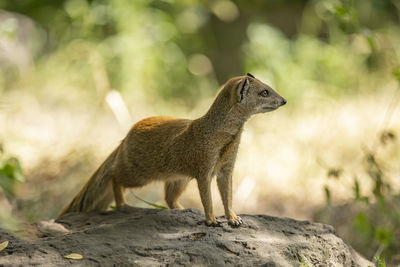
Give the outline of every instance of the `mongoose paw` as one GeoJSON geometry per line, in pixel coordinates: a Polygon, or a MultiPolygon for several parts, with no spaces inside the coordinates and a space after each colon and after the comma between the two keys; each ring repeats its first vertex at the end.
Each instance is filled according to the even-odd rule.
{"type": "Polygon", "coordinates": [[[172,209],[176,209],[183,210],[184,208],[181,204],[177,202],[178,203],[173,204],[170,208],[172,209]]]}
{"type": "Polygon", "coordinates": [[[232,227],[238,227],[243,224],[243,220],[238,216],[237,215],[235,219],[230,219],[228,220],[228,224],[232,227]]]}
{"type": "Polygon", "coordinates": [[[205,222],[206,226],[217,227],[222,227],[222,222],[218,220],[213,221],[211,220],[205,220],[205,222]]]}
{"type": "Polygon", "coordinates": [[[132,210],[133,209],[135,208],[127,204],[122,204],[124,205],[121,205],[118,207],[117,208],[118,211],[127,212],[132,210]]]}

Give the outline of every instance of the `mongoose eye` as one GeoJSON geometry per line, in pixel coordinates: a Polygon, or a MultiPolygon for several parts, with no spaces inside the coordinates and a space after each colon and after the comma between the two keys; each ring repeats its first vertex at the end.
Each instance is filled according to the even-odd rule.
{"type": "Polygon", "coordinates": [[[268,90],[264,90],[260,92],[259,95],[263,97],[268,97],[270,94],[268,90]]]}

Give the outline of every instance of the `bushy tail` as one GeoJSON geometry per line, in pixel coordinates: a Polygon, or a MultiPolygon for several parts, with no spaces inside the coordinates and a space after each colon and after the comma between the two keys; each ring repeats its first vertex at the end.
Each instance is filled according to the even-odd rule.
{"type": "Polygon", "coordinates": [[[69,205],[65,207],[61,213],[57,216],[60,217],[66,213],[75,212],[81,212],[98,211],[107,209],[109,205],[112,201],[114,197],[113,193],[112,184],[112,178],[110,172],[111,167],[117,155],[118,147],[102,164],[96,171],[89,180],[83,187],[70,203],[69,205]]]}

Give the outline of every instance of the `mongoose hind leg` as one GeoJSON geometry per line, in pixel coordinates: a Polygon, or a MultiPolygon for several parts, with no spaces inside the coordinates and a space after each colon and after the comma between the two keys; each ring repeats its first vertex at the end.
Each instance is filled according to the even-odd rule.
{"type": "Polygon", "coordinates": [[[165,184],[165,200],[169,207],[169,208],[174,209],[184,209],[184,208],[178,201],[178,199],[186,188],[190,179],[188,178],[183,178],[185,179],[181,179],[172,181],[166,181],[165,184]]]}
{"type": "Polygon", "coordinates": [[[126,200],[124,194],[124,189],[122,185],[117,183],[114,179],[113,182],[113,188],[115,200],[116,205],[117,209],[121,209],[124,207],[128,206],[126,202],[126,200]]]}

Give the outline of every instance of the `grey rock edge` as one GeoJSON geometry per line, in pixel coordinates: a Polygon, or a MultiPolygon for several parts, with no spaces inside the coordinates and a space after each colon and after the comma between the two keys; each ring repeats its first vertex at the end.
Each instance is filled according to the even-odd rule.
{"type": "Polygon", "coordinates": [[[239,228],[231,228],[223,218],[222,227],[207,227],[202,223],[204,215],[196,209],[176,210],[165,210],[129,208],[123,211],[112,211],[93,213],[68,213],[56,221],[41,222],[35,225],[37,239],[29,241],[23,240],[0,229],[0,242],[10,240],[8,247],[0,253],[0,265],[17,265],[62,266],[66,265],[89,266],[234,266],[373,266],[373,264],[360,256],[336,234],[335,230],[329,225],[263,215],[241,215],[244,225],[239,228]],[[80,261],[62,258],[71,253],[78,253],[84,257],[80,261]]]}

